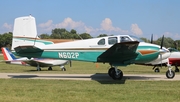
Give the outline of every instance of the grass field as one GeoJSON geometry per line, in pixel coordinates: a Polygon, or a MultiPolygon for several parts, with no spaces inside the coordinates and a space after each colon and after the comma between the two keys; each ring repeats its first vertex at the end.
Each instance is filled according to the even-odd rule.
{"type": "MultiPolygon", "coordinates": [[[[104,82],[99,82],[94,80],[90,81],[83,81],[61,80],[57,80],[27,79],[0,79],[0,102],[13,102],[11,101],[18,102],[76,102],[74,101],[83,102],[140,102],[168,102],[166,101],[179,102],[180,98],[179,96],[180,92],[179,84],[180,86],[180,81],[138,81],[128,80],[104,82]]],[[[70,69],[69,65],[66,65],[67,71],[61,71],[59,66],[53,67],[53,71],[47,71],[47,68],[42,69],[42,71],[36,71],[36,68],[27,66],[9,65],[4,63],[0,63],[0,72],[10,73],[51,73],[49,74],[56,73],[62,74],[65,73],[86,73],[90,74],[101,73],[107,73],[109,66],[108,64],[98,64],[98,69],[95,63],[82,62],[74,61],[72,62],[72,66],[70,69]]],[[[128,74],[132,73],[137,74],[165,74],[167,68],[162,68],[160,73],[154,73],[151,66],[131,65],[126,67],[118,67],[125,73],[123,74],[128,74]]],[[[0,60],[3,59],[1,55],[0,60]]]]}

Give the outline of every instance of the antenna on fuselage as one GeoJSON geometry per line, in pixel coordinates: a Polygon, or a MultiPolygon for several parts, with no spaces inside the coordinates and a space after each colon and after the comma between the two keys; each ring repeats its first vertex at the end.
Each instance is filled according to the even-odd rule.
{"type": "Polygon", "coordinates": [[[81,38],[79,39],[83,40],[83,39],[78,33],[77,35],[81,38]]]}

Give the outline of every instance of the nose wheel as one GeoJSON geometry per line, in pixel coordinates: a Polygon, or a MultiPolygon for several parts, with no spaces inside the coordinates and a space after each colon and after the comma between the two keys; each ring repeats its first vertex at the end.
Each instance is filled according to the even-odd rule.
{"type": "Polygon", "coordinates": [[[172,70],[170,71],[169,69],[166,73],[166,77],[170,79],[174,78],[175,74],[176,73],[172,70]]]}
{"type": "Polygon", "coordinates": [[[123,77],[123,72],[119,69],[118,69],[115,67],[111,67],[108,71],[109,76],[113,78],[115,80],[121,80],[123,77]]]}
{"type": "Polygon", "coordinates": [[[175,71],[172,70],[171,65],[168,64],[168,71],[166,73],[166,77],[170,79],[174,78],[175,74],[175,71]]]}

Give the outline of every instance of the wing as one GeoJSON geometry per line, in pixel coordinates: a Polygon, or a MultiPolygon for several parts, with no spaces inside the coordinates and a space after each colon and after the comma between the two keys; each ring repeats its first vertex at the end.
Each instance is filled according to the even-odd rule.
{"type": "Polygon", "coordinates": [[[132,42],[127,42],[117,43],[115,44],[99,56],[98,55],[97,62],[108,62],[112,64],[114,63],[118,63],[119,65],[126,64],[126,65],[129,64],[134,63],[134,61],[138,54],[137,55],[136,50],[138,46],[139,42],[137,41],[130,41],[132,42]]]}
{"type": "Polygon", "coordinates": [[[40,62],[42,61],[30,60],[25,60],[27,61],[23,61],[32,66],[33,66],[37,67],[39,65],[41,67],[47,67],[52,66],[54,65],[50,63],[40,62]]]}

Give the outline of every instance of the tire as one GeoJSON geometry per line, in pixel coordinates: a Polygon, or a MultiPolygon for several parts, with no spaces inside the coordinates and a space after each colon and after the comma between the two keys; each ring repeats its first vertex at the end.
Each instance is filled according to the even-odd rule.
{"type": "Polygon", "coordinates": [[[175,74],[175,73],[172,69],[171,71],[171,75],[169,69],[166,73],[166,77],[170,79],[174,78],[175,74]]]}
{"type": "Polygon", "coordinates": [[[49,67],[48,70],[52,70],[52,67],[49,67]]]}
{"type": "Polygon", "coordinates": [[[66,68],[64,67],[60,70],[65,71],[66,71],[66,68]]]}
{"type": "Polygon", "coordinates": [[[175,71],[175,72],[179,72],[179,70],[176,66],[175,71]]]}
{"type": "Polygon", "coordinates": [[[108,70],[108,74],[111,78],[113,75],[113,71],[115,71],[115,69],[116,68],[112,67],[108,70]]]}
{"type": "Polygon", "coordinates": [[[121,80],[123,77],[123,72],[119,69],[117,69],[119,73],[117,74],[119,75],[116,75],[116,71],[114,69],[112,72],[112,78],[115,80],[121,80]]]}
{"type": "Polygon", "coordinates": [[[159,68],[155,68],[154,72],[160,72],[160,69],[159,68]]]}

